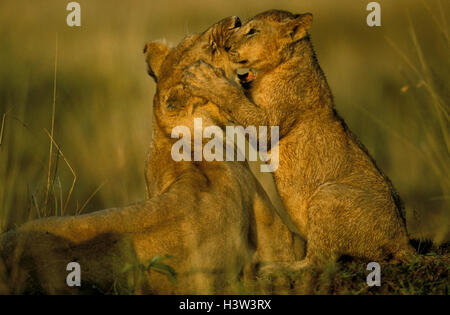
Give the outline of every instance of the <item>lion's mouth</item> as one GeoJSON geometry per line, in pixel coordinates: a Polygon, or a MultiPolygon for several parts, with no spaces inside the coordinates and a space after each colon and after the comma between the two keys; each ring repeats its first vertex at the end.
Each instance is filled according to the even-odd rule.
{"type": "Polygon", "coordinates": [[[238,77],[241,84],[246,84],[250,83],[256,79],[257,75],[257,71],[253,69],[249,68],[238,68],[236,71],[236,73],[238,77]]]}
{"type": "Polygon", "coordinates": [[[256,79],[257,75],[257,71],[253,69],[249,68],[238,68],[236,71],[237,76],[239,80],[239,82],[244,89],[250,89],[253,81],[256,79]]]}

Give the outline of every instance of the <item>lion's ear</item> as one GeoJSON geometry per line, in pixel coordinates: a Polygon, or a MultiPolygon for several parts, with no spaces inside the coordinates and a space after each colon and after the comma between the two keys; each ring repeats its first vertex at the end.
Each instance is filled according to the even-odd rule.
{"type": "Polygon", "coordinates": [[[163,62],[170,51],[170,47],[163,43],[159,42],[151,42],[146,44],[144,48],[144,52],[146,60],[148,67],[148,71],[149,75],[153,77],[156,82],[157,82],[163,62]]]}
{"type": "Polygon", "coordinates": [[[285,27],[287,32],[287,34],[290,38],[291,41],[294,42],[299,40],[306,36],[308,31],[312,24],[313,17],[311,13],[306,13],[304,14],[299,14],[295,15],[295,19],[294,20],[290,20],[285,23],[285,27]]]}

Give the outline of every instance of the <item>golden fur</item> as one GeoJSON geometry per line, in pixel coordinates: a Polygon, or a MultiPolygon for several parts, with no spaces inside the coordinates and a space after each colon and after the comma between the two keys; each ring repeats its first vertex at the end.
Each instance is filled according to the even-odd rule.
{"type": "Polygon", "coordinates": [[[192,126],[193,117],[202,117],[204,126],[211,124],[222,126],[228,123],[228,119],[214,104],[192,96],[183,90],[180,80],[183,68],[200,56],[219,67],[224,67],[228,59],[221,49],[238,20],[234,17],[222,20],[202,34],[190,36],[173,50],[160,43],[148,43],[145,49],[149,73],[157,82],[157,90],[154,100],[154,132],[152,144],[146,167],[147,193],[148,200],[121,208],[103,210],[84,215],[67,217],[54,217],[31,221],[16,229],[0,236],[0,256],[5,262],[10,293],[18,293],[39,291],[45,293],[88,293],[92,291],[110,292],[115,288],[129,290],[131,278],[133,290],[139,293],[192,293],[233,292],[235,282],[242,273],[258,262],[293,261],[299,258],[294,235],[277,215],[266,194],[250,171],[246,162],[174,162],[170,156],[171,147],[175,140],[170,138],[170,132],[174,125],[192,126]],[[164,262],[174,268],[178,274],[178,286],[171,283],[166,276],[152,270],[148,273],[137,267],[125,272],[123,268],[127,265],[137,266],[148,263],[154,256],[163,254],[175,257],[164,262]],[[66,265],[72,261],[80,262],[82,272],[82,288],[69,288],[66,284],[66,265]]]}
{"type": "Polygon", "coordinates": [[[294,269],[303,267],[311,263],[316,265],[335,260],[342,255],[361,257],[374,261],[390,258],[405,260],[414,252],[409,243],[399,198],[389,179],[383,174],[365,148],[357,139],[334,109],[332,94],[315,55],[308,32],[313,19],[311,14],[294,14],[283,11],[272,10],[258,15],[246,23],[230,37],[225,45],[235,68],[246,67],[256,69],[256,78],[245,91],[232,77],[222,75],[210,65],[201,61],[186,69],[182,80],[186,89],[193,94],[211,101],[230,114],[237,124],[247,126],[280,126],[280,140],[278,146],[271,149],[279,151],[279,168],[274,172],[278,190],[288,213],[301,233],[307,240],[307,260],[294,264],[286,264],[294,269]]]}

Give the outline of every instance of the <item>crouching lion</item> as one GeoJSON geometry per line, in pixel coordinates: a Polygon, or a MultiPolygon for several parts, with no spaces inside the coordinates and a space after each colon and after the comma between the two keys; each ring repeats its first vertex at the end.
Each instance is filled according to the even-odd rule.
{"type": "Polygon", "coordinates": [[[214,104],[193,96],[183,90],[181,83],[182,69],[200,56],[218,67],[225,67],[228,60],[222,45],[241,23],[233,16],[218,22],[202,34],[188,37],[173,49],[159,43],[148,43],[145,49],[149,72],[157,82],[157,90],[154,100],[153,128],[154,134],[146,171],[148,199],[130,206],[104,210],[78,216],[48,218],[27,222],[22,226],[1,236],[0,243],[0,256],[6,264],[8,289],[10,293],[35,292],[63,294],[120,291],[143,293],[224,293],[237,292],[234,285],[244,271],[257,262],[294,261],[302,254],[297,251],[294,235],[280,219],[264,191],[250,171],[246,162],[190,161],[175,162],[171,156],[171,149],[176,139],[170,137],[172,128],[177,125],[192,127],[194,117],[203,119],[203,126],[214,125],[224,127],[229,120],[214,104]],[[66,283],[67,263],[75,261],[81,265],[81,287],[68,287],[66,283]],[[165,275],[163,265],[150,263],[158,254],[173,257],[165,262],[177,272],[177,284],[165,275]],[[149,272],[141,266],[153,266],[149,272]]]}

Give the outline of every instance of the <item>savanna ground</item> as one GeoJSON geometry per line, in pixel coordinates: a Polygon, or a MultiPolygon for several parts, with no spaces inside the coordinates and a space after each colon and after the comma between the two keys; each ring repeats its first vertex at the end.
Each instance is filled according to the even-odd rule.
{"type": "MultiPolygon", "coordinates": [[[[339,293],[448,294],[450,204],[449,61],[449,1],[380,1],[382,12],[382,27],[367,27],[365,7],[369,1],[293,0],[223,1],[121,1],[115,0],[79,1],[82,11],[82,27],[70,29],[66,24],[66,1],[57,0],[35,1],[0,1],[0,233],[28,220],[45,216],[84,213],[109,207],[125,205],[144,198],[144,160],[151,138],[151,108],[155,86],[147,75],[142,50],[145,41],[163,39],[175,44],[189,33],[202,31],[223,17],[237,15],[243,20],[267,9],[276,8],[297,12],[312,12],[314,16],[312,35],[318,57],[334,94],[337,109],[373,155],[379,165],[391,179],[405,203],[408,228],[412,237],[430,240],[435,244],[421,243],[422,259],[409,265],[382,267],[382,287],[367,288],[365,264],[357,261],[340,262],[321,271],[312,270],[300,275],[277,279],[271,284],[259,280],[252,292],[339,293]]],[[[273,197],[270,178],[263,177],[262,181],[273,197]]]]}

